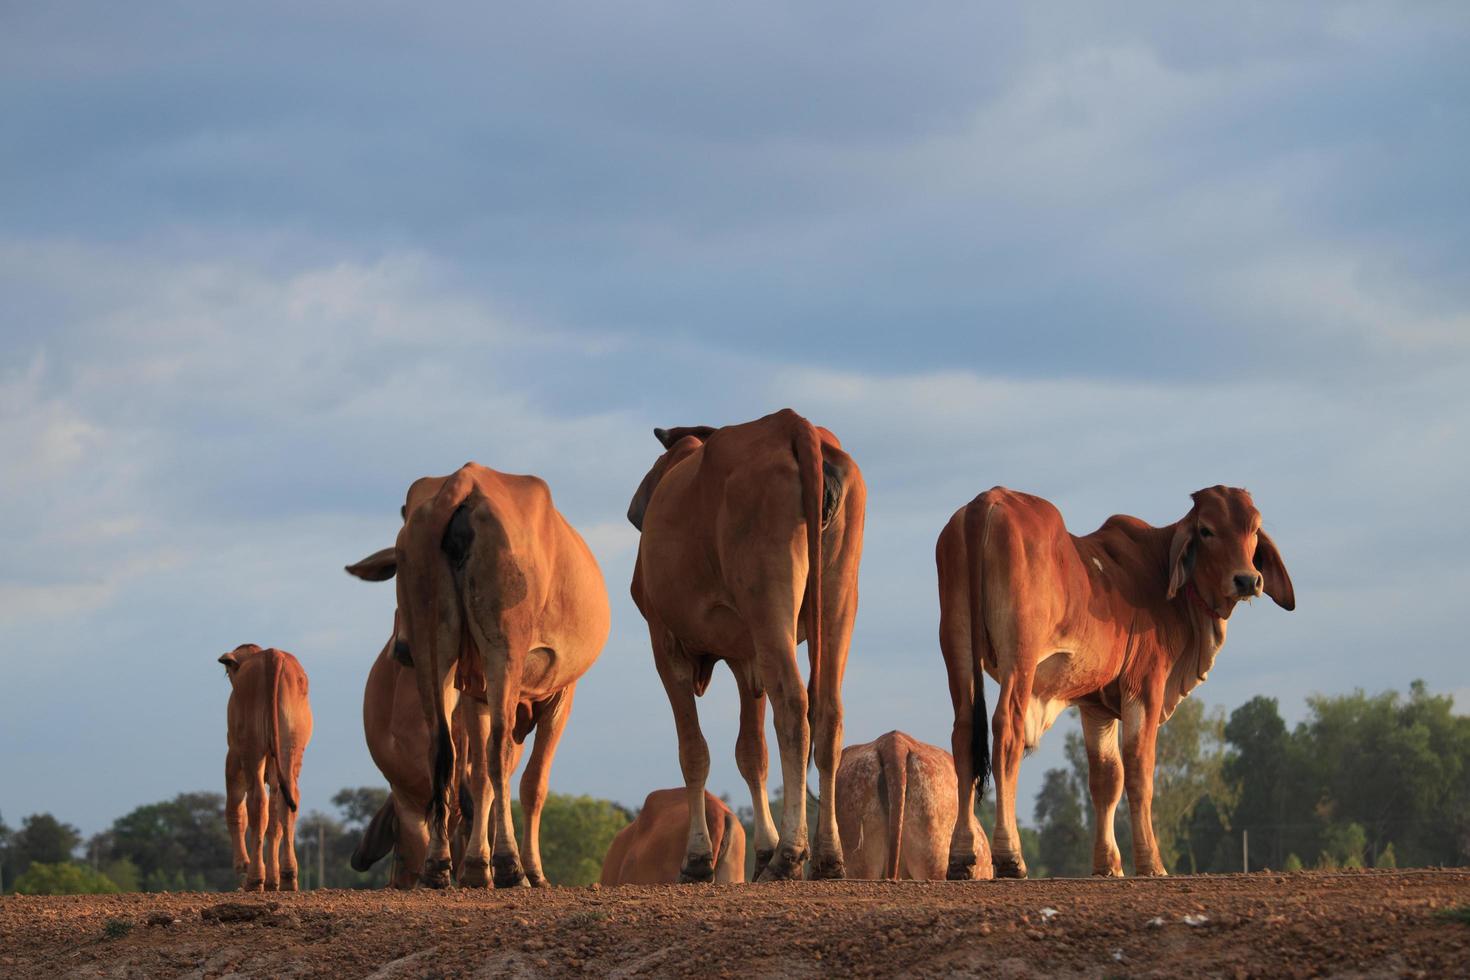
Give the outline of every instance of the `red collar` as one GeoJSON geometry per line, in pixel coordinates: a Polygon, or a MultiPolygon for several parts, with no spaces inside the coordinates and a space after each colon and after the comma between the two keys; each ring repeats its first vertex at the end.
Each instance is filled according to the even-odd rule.
{"type": "Polygon", "coordinates": [[[1191,580],[1186,584],[1185,591],[1190,600],[1194,602],[1200,609],[1213,618],[1217,619],[1221,618],[1205,601],[1196,588],[1191,580]]]}

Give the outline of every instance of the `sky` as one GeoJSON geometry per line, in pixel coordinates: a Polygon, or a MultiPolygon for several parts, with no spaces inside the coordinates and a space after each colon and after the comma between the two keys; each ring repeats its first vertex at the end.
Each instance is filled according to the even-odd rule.
{"type": "MultiPolygon", "coordinates": [[[[652,427],[743,422],[787,405],[839,434],[870,488],[861,596],[844,693],[849,744],[895,729],[947,746],[952,718],[938,645],[934,541],[952,511],[997,483],[1049,497],[1079,534],[1122,512],[1162,525],[1184,516],[1191,491],[1220,482],[1250,488],[1294,578],[1299,608],[1241,607],[1211,677],[1193,695],[1228,709],[1266,693],[1296,722],[1310,694],[1403,689],[1416,677],[1470,707],[1461,615],[1470,585],[1470,439],[1470,9],[1458,3],[1183,4],[541,3],[0,4],[0,700],[0,811],[10,823],[42,810],[94,833],[133,807],[199,788],[222,792],[227,681],[215,658],[244,641],[292,650],[310,672],[316,727],[301,780],[304,809],[327,809],[337,788],[384,783],[366,752],[360,712],[364,678],[391,628],[394,589],[349,578],[341,566],[392,543],[407,484],[469,461],[541,476],[599,558],[614,606],[610,641],[582,682],[551,786],[637,805],[650,790],[681,784],[673,724],[628,587],[638,539],[623,512],[659,448],[652,427]]],[[[748,799],[734,764],[735,685],[722,668],[700,708],[713,759],[710,789],[748,799]]],[[[1061,765],[1065,717],[1022,768],[1022,820],[1047,767],[1061,765]]]]}

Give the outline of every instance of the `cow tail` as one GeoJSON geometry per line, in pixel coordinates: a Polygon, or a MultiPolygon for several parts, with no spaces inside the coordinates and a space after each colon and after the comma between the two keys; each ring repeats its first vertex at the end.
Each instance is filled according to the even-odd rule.
{"type": "Polygon", "coordinates": [[[793,441],[801,493],[802,510],[806,526],[809,564],[805,602],[807,611],[806,634],[809,658],[812,666],[810,674],[809,712],[813,711],[824,688],[824,673],[833,668],[823,655],[821,631],[822,619],[822,564],[821,547],[823,491],[823,476],[820,438],[814,426],[804,419],[799,419],[793,441]]]}
{"type": "Polygon", "coordinates": [[[725,807],[721,820],[716,828],[717,832],[717,840],[712,842],[715,853],[713,868],[716,871],[724,865],[730,846],[733,830],[731,825],[735,818],[731,810],[725,807]]]}
{"type": "Polygon", "coordinates": [[[984,689],[984,664],[989,648],[983,601],[984,531],[994,504],[983,498],[966,507],[964,522],[968,568],[970,626],[973,672],[971,751],[974,776],[979,798],[983,798],[991,768],[989,741],[989,721],[984,689]]]}
{"type": "Polygon", "coordinates": [[[290,811],[295,812],[298,806],[290,770],[287,767],[281,753],[280,740],[280,718],[284,709],[280,696],[281,676],[285,667],[284,655],[278,651],[272,651],[272,662],[269,694],[268,733],[269,750],[275,765],[278,785],[286,805],[290,811]]]}
{"type": "Polygon", "coordinates": [[[379,860],[388,854],[396,844],[398,833],[398,823],[395,805],[391,796],[376,813],[363,833],[362,837],[350,858],[350,865],[355,871],[366,872],[379,860]]]}
{"type": "Polygon", "coordinates": [[[886,861],[883,877],[890,880],[898,879],[907,791],[907,766],[897,738],[888,738],[879,743],[880,779],[885,779],[888,789],[885,809],[887,821],[886,834],[886,861]]]}

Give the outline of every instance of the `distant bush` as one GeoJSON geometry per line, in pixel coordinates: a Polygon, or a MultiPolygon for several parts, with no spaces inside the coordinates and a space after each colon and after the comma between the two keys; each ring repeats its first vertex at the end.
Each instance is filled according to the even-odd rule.
{"type": "Polygon", "coordinates": [[[1285,861],[1284,868],[1285,872],[1298,872],[1303,870],[1303,863],[1300,858],[1294,853],[1289,853],[1285,861]]]}
{"type": "Polygon", "coordinates": [[[95,894],[120,892],[118,885],[104,875],[88,867],[70,862],[47,863],[33,862],[26,871],[15,883],[15,893],[32,895],[95,894]]]}
{"type": "Polygon", "coordinates": [[[1379,854],[1374,863],[1374,868],[1387,869],[1392,869],[1397,867],[1397,861],[1394,849],[1394,845],[1390,842],[1379,854]]]}

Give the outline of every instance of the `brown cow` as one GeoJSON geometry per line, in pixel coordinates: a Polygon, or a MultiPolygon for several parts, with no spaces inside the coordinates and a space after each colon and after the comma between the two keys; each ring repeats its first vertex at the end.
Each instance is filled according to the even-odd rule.
{"type": "Polygon", "coordinates": [[[422,713],[431,729],[426,754],[432,773],[429,815],[429,846],[420,880],[431,887],[447,887],[451,868],[449,821],[453,805],[457,753],[450,725],[460,690],[486,697],[490,738],[469,740],[468,793],[473,813],[459,881],[466,886],[485,887],[492,859],[494,886],[545,885],[539,851],[539,826],[552,759],[572,705],[575,684],[597,658],[609,632],[609,606],[603,578],[589,547],[556,509],[545,482],[468,463],[450,476],[421,478],[410,486],[396,545],[347,568],[350,573],[376,582],[396,575],[401,629],[397,642],[413,662],[422,713]],[[525,823],[521,848],[515,843],[508,789],[515,750],[535,728],[535,744],[520,786],[525,823]]]}
{"type": "MultiPolygon", "coordinates": [[[[667,884],[679,882],[686,847],[689,816],[686,789],[677,788],[654,791],[648,795],[637,818],[615,836],[605,857],[600,882],[604,886],[624,884],[667,884]]],[[[745,832],[738,819],[724,802],[706,792],[705,797],[707,828],[715,854],[714,879],[719,884],[744,882],[745,832]]]]}
{"type": "MultiPolygon", "coordinates": [[[[1113,834],[1113,815],[1126,781],[1138,874],[1164,875],[1150,820],[1157,729],[1192,688],[1204,679],[1225,639],[1226,622],[1237,602],[1265,593],[1286,610],[1294,608],[1294,590],[1282,560],[1246,490],[1217,486],[1196,492],[1188,515],[1168,527],[1153,527],[1132,516],[1113,516],[1089,536],[1071,536],[1056,508],[1043,499],[1002,488],[989,490],[955,513],[937,540],[941,639],[955,714],[953,734],[959,809],[968,812],[989,768],[981,667],[1000,683],[993,721],[997,804],[993,862],[998,877],[1026,875],[1015,819],[1015,790],[1020,759],[1068,704],[1079,705],[1089,761],[1089,786],[1095,810],[1094,875],[1121,876],[1121,860],[1113,834]]],[[[953,832],[948,877],[972,878],[977,857],[972,831],[961,822],[953,832]]]]}
{"type": "Polygon", "coordinates": [[[231,837],[235,868],[245,891],[297,890],[297,861],[294,846],[299,777],[303,755],[313,731],[307,677],[297,658],[284,651],[246,643],[217,659],[226,669],[232,689],[227,708],[228,730],[226,820],[231,837]]]}
{"type": "MultiPolygon", "coordinates": [[[[423,719],[413,667],[400,662],[396,654],[397,616],[394,630],[370,670],[364,694],[363,728],[371,756],[390,785],[390,796],[366,828],[349,862],[355,870],[366,871],[392,850],[394,857],[389,883],[395,888],[411,888],[417,883],[428,848],[428,828],[425,817],[432,793],[431,771],[427,763],[430,728],[423,719]]],[[[488,705],[479,697],[461,696],[453,713],[451,726],[456,749],[456,782],[458,807],[450,813],[454,871],[459,871],[464,841],[462,815],[473,807],[468,803],[468,747],[470,738],[489,739],[488,705]]]]}
{"type": "Polygon", "coordinates": [[[954,761],[949,753],[895,730],[872,742],[844,747],[837,777],[837,813],[848,877],[926,880],[943,879],[956,812],[954,761]]]}
{"type": "Polygon", "coordinates": [[[865,486],[859,469],[833,436],[787,409],[749,423],[715,429],[705,426],[654,431],[665,449],[634,494],[627,517],[642,533],[631,593],[649,626],[655,663],[674,712],[691,821],[682,879],[707,882],[714,876],[714,858],[704,807],[709,751],[699,727],[695,698],[706,690],[716,662],[724,659],[735,675],[741,698],[741,718],[735,756],[752,794],[758,874],[762,881],[800,876],[808,854],[806,771],[811,751],[820,774],[821,799],[813,877],[842,877],[842,852],[835,816],[835,776],[842,735],[841,683],[857,602],[857,581],[865,507],[865,486]],[[784,815],[778,841],[766,794],[767,758],[763,726],[767,690],[773,701],[783,775],[784,815]],[[796,659],[796,645],[806,639],[811,686],[803,685],[796,659]]]}

